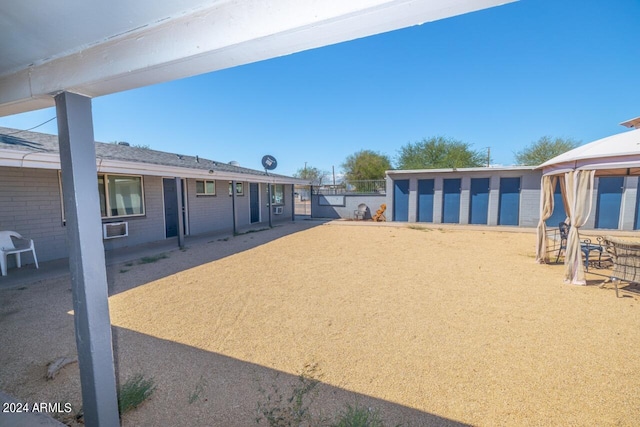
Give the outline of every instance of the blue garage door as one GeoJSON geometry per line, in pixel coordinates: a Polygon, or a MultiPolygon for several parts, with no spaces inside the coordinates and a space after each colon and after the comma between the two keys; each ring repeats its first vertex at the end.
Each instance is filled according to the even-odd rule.
{"type": "Polygon", "coordinates": [[[460,201],[461,179],[443,179],[443,202],[442,223],[459,223],[460,201]]]}
{"type": "Polygon", "coordinates": [[[559,179],[555,187],[554,196],[554,210],[551,217],[546,220],[546,225],[549,227],[558,227],[560,222],[564,222],[566,220],[567,216],[562,198],[560,183],[559,179]]]}
{"type": "Polygon", "coordinates": [[[472,180],[471,178],[469,224],[488,224],[488,209],[490,178],[477,178],[472,180]]]}
{"type": "Polygon", "coordinates": [[[408,221],[408,213],[409,191],[409,180],[394,180],[394,204],[393,217],[394,221],[408,221]]]}
{"type": "Polygon", "coordinates": [[[418,180],[418,208],[417,221],[422,222],[433,222],[433,208],[434,186],[434,179],[427,179],[425,180],[418,180]]]}
{"type": "Polygon", "coordinates": [[[500,178],[500,191],[499,208],[498,225],[519,225],[519,214],[520,178],[500,178]]]}
{"type": "Polygon", "coordinates": [[[624,177],[599,177],[597,202],[595,228],[612,229],[618,229],[622,196],[622,189],[624,182],[624,177]]]}

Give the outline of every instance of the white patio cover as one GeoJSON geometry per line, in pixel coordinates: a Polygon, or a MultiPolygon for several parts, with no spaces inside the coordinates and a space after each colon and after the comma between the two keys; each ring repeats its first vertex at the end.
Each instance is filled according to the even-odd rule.
{"type": "Polygon", "coordinates": [[[546,262],[546,240],[545,221],[553,212],[553,193],[555,186],[549,176],[563,176],[564,187],[562,193],[565,206],[571,226],[567,244],[565,260],[565,282],[583,286],[585,282],[578,230],[588,220],[591,210],[593,197],[594,177],[610,175],[620,176],[631,175],[640,175],[640,128],[607,137],[576,148],[558,156],[540,165],[542,169],[540,217],[536,251],[536,262],[541,263],[546,262]]]}

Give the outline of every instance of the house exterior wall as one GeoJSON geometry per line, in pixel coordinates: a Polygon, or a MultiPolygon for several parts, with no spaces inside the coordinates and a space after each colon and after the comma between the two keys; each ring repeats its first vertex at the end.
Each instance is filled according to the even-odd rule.
{"type": "MultiPolygon", "coordinates": [[[[272,209],[272,223],[275,223],[285,221],[291,221],[295,207],[292,199],[293,189],[293,185],[285,184],[283,190],[283,197],[284,203],[280,205],[273,205],[273,209],[279,206],[283,208],[282,214],[274,214],[272,209]]],[[[261,222],[265,223],[269,221],[269,201],[268,188],[267,184],[260,183],[259,186],[260,198],[260,208],[261,222]]],[[[250,218],[250,201],[246,200],[247,224],[249,224],[250,218]]]]}
{"type": "MultiPolygon", "coordinates": [[[[9,230],[18,232],[26,238],[33,239],[39,262],[68,256],[68,251],[66,230],[63,224],[59,179],[57,170],[14,168],[0,168],[0,230],[9,230]]],[[[22,253],[23,264],[34,262],[31,253],[22,253]]],[[[15,267],[15,256],[8,256],[8,267],[15,267]]]]}
{"type": "Polygon", "coordinates": [[[162,189],[162,178],[153,176],[143,176],[143,183],[145,207],[145,215],[140,217],[127,217],[115,219],[103,219],[102,223],[119,222],[123,221],[128,223],[128,236],[124,237],[103,240],[105,250],[111,250],[124,247],[132,246],[153,241],[160,240],[165,238],[164,225],[164,213],[162,189]]]}
{"type": "Polygon", "coordinates": [[[220,231],[229,231],[233,229],[233,220],[231,215],[232,209],[232,197],[228,195],[228,181],[224,180],[215,180],[215,195],[196,195],[196,179],[187,179],[187,189],[189,232],[191,235],[195,235],[209,232],[220,231]]]}
{"type": "MultiPolygon", "coordinates": [[[[1,167],[0,172],[0,230],[12,230],[34,240],[35,247],[39,262],[68,257],[69,253],[63,214],[59,170],[43,169],[1,167]]],[[[128,222],[128,236],[102,240],[106,251],[165,239],[164,197],[163,192],[163,177],[145,175],[141,178],[143,183],[145,215],[103,219],[101,223],[128,222]]],[[[193,235],[215,232],[231,232],[233,228],[232,207],[232,198],[228,193],[228,180],[216,180],[216,196],[196,195],[196,179],[185,179],[189,234],[193,235]]],[[[245,227],[250,225],[250,206],[249,183],[244,181],[244,194],[236,197],[237,227],[245,227]]],[[[284,185],[285,201],[282,214],[273,216],[273,222],[291,220],[293,211],[292,194],[292,185],[284,185]]],[[[261,221],[268,221],[266,184],[259,184],[261,195],[261,221]]],[[[33,263],[31,253],[22,254],[24,264],[33,263]]],[[[15,267],[15,257],[9,256],[8,268],[15,267]]]]}
{"type": "Polygon", "coordinates": [[[525,227],[535,227],[538,225],[539,219],[541,188],[541,171],[530,171],[522,175],[521,176],[521,181],[519,225],[525,227]]]}

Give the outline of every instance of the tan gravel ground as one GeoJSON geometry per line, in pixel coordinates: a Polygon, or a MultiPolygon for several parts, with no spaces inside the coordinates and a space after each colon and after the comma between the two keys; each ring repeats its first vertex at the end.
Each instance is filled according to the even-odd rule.
{"type": "MultiPolygon", "coordinates": [[[[378,409],[389,425],[568,426],[637,426],[640,419],[640,368],[640,306],[637,292],[625,292],[617,299],[611,285],[598,288],[599,277],[589,276],[591,286],[577,287],[562,284],[562,266],[534,264],[535,234],[446,228],[418,229],[333,222],[327,225],[293,224],[167,253],[167,258],[146,264],[121,265],[109,268],[110,302],[118,374],[121,381],[138,373],[154,378],[157,388],[151,399],[122,419],[125,426],[256,426],[257,406],[276,385],[285,398],[304,366],[314,366],[321,383],[313,406],[314,416],[328,418],[348,404],[378,409]]],[[[45,381],[46,363],[60,356],[75,355],[69,278],[42,282],[25,288],[0,291],[0,389],[28,401],[68,401],[80,407],[78,364],[68,366],[53,381],[45,381]]]]}

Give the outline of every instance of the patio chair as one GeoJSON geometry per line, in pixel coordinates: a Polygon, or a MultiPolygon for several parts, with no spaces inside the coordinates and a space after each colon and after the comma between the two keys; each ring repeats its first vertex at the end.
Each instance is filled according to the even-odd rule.
{"type": "Polygon", "coordinates": [[[32,252],[36,267],[39,268],[37,259],[33,240],[23,238],[19,233],[12,231],[0,231],[0,268],[2,276],[7,276],[7,255],[14,254],[16,255],[16,264],[19,269],[21,266],[21,252],[32,252]]]}
{"type": "Polygon", "coordinates": [[[631,284],[640,284],[640,241],[635,241],[616,238],[610,236],[606,236],[604,242],[608,253],[612,254],[613,270],[610,276],[603,284],[613,280],[616,292],[616,297],[619,297],[618,286],[618,281],[625,281],[631,284]]]}
{"type": "MultiPolygon", "coordinates": [[[[585,270],[588,271],[590,253],[594,251],[598,251],[598,263],[600,263],[602,259],[603,247],[601,244],[596,244],[592,243],[590,239],[584,239],[580,241],[581,246],[581,250],[584,255],[585,270]]],[[[563,222],[559,222],[560,240],[560,246],[557,253],[556,262],[557,264],[562,251],[566,249],[568,235],[569,233],[570,225],[563,222]]]]}
{"type": "Polygon", "coordinates": [[[354,212],[354,217],[357,221],[359,219],[364,221],[368,207],[365,203],[360,203],[362,204],[359,204],[357,209],[354,212]]]}

